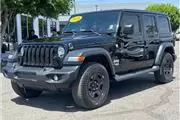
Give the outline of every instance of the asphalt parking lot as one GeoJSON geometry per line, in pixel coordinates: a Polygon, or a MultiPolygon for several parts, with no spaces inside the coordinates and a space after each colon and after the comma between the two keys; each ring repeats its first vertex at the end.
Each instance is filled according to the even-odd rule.
{"type": "Polygon", "coordinates": [[[141,76],[128,80],[117,83],[112,83],[108,102],[102,107],[98,109],[89,111],[76,107],[71,96],[71,92],[59,93],[53,93],[47,92],[43,93],[40,97],[31,99],[23,99],[17,96],[13,91],[10,84],[10,80],[4,78],[0,73],[0,90],[1,88],[0,97],[0,107],[1,111],[0,115],[0,119],[5,120],[179,120],[180,114],[179,96],[180,96],[180,63],[180,53],[179,47],[180,42],[176,42],[176,54],[178,55],[178,59],[176,61],[175,66],[174,81],[170,83],[161,85],[155,84],[153,74],[148,74],[141,76]]]}

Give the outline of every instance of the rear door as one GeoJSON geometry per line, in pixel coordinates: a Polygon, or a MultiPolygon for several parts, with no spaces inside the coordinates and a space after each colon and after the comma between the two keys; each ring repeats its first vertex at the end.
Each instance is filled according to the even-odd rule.
{"type": "Polygon", "coordinates": [[[143,30],[144,34],[145,46],[147,52],[146,55],[146,60],[144,62],[146,63],[146,67],[150,67],[153,66],[154,61],[156,56],[156,52],[158,48],[160,40],[159,42],[159,33],[157,29],[157,25],[156,16],[152,14],[143,14],[143,30]]]}

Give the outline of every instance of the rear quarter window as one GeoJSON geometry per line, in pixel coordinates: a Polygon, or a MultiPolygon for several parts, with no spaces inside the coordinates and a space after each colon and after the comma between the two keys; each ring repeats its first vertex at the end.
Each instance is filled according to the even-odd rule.
{"type": "Polygon", "coordinates": [[[167,17],[165,16],[159,16],[157,17],[158,25],[159,33],[167,33],[171,32],[169,24],[169,21],[167,17]]]}

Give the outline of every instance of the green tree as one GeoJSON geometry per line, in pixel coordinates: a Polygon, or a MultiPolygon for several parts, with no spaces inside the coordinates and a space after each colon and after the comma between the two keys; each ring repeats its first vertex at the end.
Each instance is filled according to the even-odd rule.
{"type": "Polygon", "coordinates": [[[14,18],[15,18],[16,14],[20,13],[29,14],[33,16],[43,15],[42,16],[57,18],[59,14],[61,14],[68,13],[70,9],[72,4],[72,0],[1,0],[1,8],[0,12],[1,18],[1,39],[5,34],[5,32],[10,20],[14,18]]]}
{"type": "Polygon", "coordinates": [[[146,9],[151,11],[160,12],[166,13],[169,17],[171,22],[172,28],[173,32],[174,31],[179,27],[180,21],[180,11],[175,5],[169,4],[153,4],[149,5],[146,9]]]}

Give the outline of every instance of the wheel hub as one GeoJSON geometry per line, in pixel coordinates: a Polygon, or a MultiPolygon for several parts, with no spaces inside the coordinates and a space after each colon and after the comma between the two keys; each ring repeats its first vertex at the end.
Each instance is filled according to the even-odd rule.
{"type": "Polygon", "coordinates": [[[172,77],[173,73],[173,66],[170,62],[170,61],[167,60],[163,68],[163,71],[166,78],[169,79],[169,77],[172,77]]]}
{"type": "Polygon", "coordinates": [[[104,76],[101,74],[96,74],[92,76],[91,75],[90,81],[88,85],[88,90],[90,97],[94,98],[98,98],[102,96],[104,94],[103,90],[104,82],[104,76]]]}

